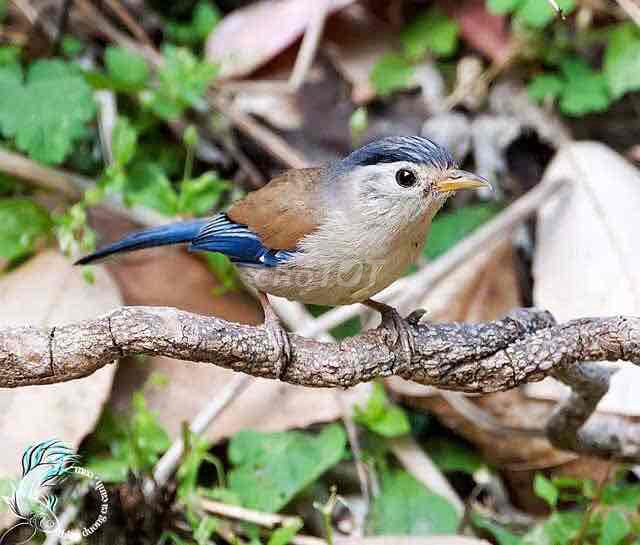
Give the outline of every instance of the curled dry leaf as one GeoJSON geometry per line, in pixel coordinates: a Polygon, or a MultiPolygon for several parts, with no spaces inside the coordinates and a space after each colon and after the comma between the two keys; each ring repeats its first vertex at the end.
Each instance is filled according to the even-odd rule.
{"type": "MultiPolygon", "coordinates": [[[[592,142],[571,143],[561,149],[547,170],[546,179],[566,179],[573,182],[569,190],[560,194],[540,210],[538,221],[538,239],[534,264],[535,291],[534,298],[536,305],[548,309],[560,320],[597,315],[640,314],[640,207],[640,171],[615,152],[603,144],[592,142]]],[[[599,409],[629,415],[640,416],[637,392],[640,388],[640,369],[625,364],[614,377],[610,391],[600,404],[599,409]]],[[[566,389],[550,379],[527,387],[529,394],[545,398],[557,399],[566,389]]]]}
{"type": "MultiPolygon", "coordinates": [[[[13,477],[19,474],[21,457],[26,447],[37,442],[57,437],[75,448],[93,428],[110,393],[115,366],[108,366],[85,378],[72,382],[5,390],[0,395],[0,429],[2,433],[2,448],[0,452],[0,477],[13,477]]],[[[44,327],[88,319],[106,313],[122,303],[117,286],[109,273],[101,266],[95,267],[95,283],[87,283],[80,268],[74,267],[68,259],[54,251],[46,251],[0,279],[0,326],[32,325],[36,327],[44,327]]],[[[5,523],[0,515],[0,528],[5,523]]]]}
{"type": "MultiPolygon", "coordinates": [[[[292,44],[301,36],[316,13],[317,5],[321,0],[314,2],[302,2],[298,0],[263,0],[232,12],[221,20],[209,37],[206,44],[206,56],[208,60],[219,64],[219,77],[224,78],[235,78],[247,75],[266,63],[292,44]]],[[[329,13],[333,13],[351,4],[355,0],[327,0],[330,4],[329,13]]]]}
{"type": "MultiPolygon", "coordinates": [[[[220,295],[213,295],[219,285],[201,260],[180,250],[163,248],[124,256],[110,265],[121,286],[126,304],[171,306],[202,314],[214,315],[237,322],[256,324],[262,321],[261,312],[255,300],[244,291],[228,291],[220,295]]],[[[181,423],[191,419],[236,376],[234,372],[212,366],[190,365],[167,358],[153,357],[141,364],[129,361],[122,365],[116,377],[112,406],[118,410],[128,406],[133,391],[142,388],[150,408],[158,412],[160,420],[174,438],[180,431],[181,423]],[[149,383],[147,379],[154,372],[168,377],[167,385],[160,386],[149,383]]],[[[333,420],[340,417],[340,409],[332,391],[320,389],[308,389],[265,379],[253,379],[252,384],[230,404],[205,435],[213,441],[228,437],[241,430],[248,428],[263,431],[280,431],[292,428],[304,428],[314,423],[333,420]]]]}
{"type": "Polygon", "coordinates": [[[450,13],[458,22],[460,26],[460,32],[464,40],[470,45],[481,52],[498,65],[505,63],[512,53],[513,47],[513,41],[509,31],[506,17],[489,13],[487,9],[485,0],[469,0],[458,3],[446,3],[450,6],[450,13]]]}

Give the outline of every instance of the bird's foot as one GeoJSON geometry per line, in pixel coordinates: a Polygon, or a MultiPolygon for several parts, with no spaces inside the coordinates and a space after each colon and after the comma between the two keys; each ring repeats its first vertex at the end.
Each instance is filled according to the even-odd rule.
{"type": "Polygon", "coordinates": [[[265,317],[263,327],[267,332],[274,348],[274,352],[271,360],[274,364],[276,378],[281,379],[285,372],[291,357],[291,347],[287,331],[283,327],[277,315],[268,300],[266,294],[260,294],[260,301],[262,305],[265,317]]]}
{"type": "Polygon", "coordinates": [[[425,311],[414,311],[405,322],[396,309],[386,304],[371,300],[367,300],[364,304],[377,311],[381,314],[382,320],[380,327],[390,333],[393,346],[399,341],[407,364],[411,363],[416,350],[415,341],[412,331],[407,322],[413,324],[420,320],[425,311]]]}

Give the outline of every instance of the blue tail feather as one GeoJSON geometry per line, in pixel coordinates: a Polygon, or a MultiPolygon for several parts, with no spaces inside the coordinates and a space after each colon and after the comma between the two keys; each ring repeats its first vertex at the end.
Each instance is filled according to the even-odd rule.
{"type": "Polygon", "coordinates": [[[210,221],[206,219],[200,219],[186,222],[176,223],[144,230],[133,233],[114,243],[106,246],[95,252],[78,260],[75,265],[84,265],[95,261],[116,253],[134,251],[154,247],[174,244],[191,242],[198,234],[201,229],[210,221]]]}
{"type": "Polygon", "coordinates": [[[224,214],[219,214],[211,218],[179,223],[148,229],[134,233],[77,261],[76,265],[84,265],[116,253],[132,251],[159,246],[183,243],[189,243],[189,250],[218,252],[227,255],[234,263],[253,266],[272,267],[279,265],[293,256],[293,252],[266,248],[258,236],[246,226],[233,222],[224,214]]]}

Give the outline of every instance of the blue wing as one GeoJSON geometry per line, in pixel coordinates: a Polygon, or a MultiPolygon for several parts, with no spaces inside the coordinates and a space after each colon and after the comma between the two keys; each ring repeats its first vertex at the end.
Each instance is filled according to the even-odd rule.
{"type": "Polygon", "coordinates": [[[295,252],[284,250],[275,250],[265,247],[258,236],[246,226],[233,222],[224,214],[219,214],[204,226],[200,230],[189,246],[190,250],[219,252],[228,256],[234,263],[251,266],[259,266],[274,267],[285,262],[294,256],[295,252]]]}

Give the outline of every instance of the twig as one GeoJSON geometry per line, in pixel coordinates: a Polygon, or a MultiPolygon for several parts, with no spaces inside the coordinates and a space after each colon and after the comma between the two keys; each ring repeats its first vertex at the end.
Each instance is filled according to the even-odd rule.
{"type": "MultiPolygon", "coordinates": [[[[23,156],[0,147],[0,172],[4,172],[32,184],[36,187],[59,192],[71,199],[80,199],[84,191],[95,186],[95,182],[82,176],[65,171],[44,166],[23,156]]],[[[124,205],[122,199],[115,195],[108,195],[102,203],[105,207],[120,215],[127,217],[140,224],[150,226],[167,223],[171,219],[150,209],[138,206],[129,208],[124,205]]]]}
{"type": "Polygon", "coordinates": [[[105,4],[109,6],[136,39],[141,42],[146,46],[152,49],[155,47],[152,41],[149,37],[146,32],[129,13],[119,0],[104,0],[105,4]]]}
{"type": "Polygon", "coordinates": [[[306,31],[302,42],[291,74],[289,80],[289,85],[292,91],[297,91],[304,82],[307,74],[312,64],[319,44],[330,5],[330,0],[316,0],[314,3],[315,11],[314,16],[309,25],[306,31]]]}
{"type": "Polygon", "coordinates": [[[636,23],[636,25],[640,26],[640,5],[636,1],[632,0],[616,0],[625,13],[636,23]]]}
{"type": "Polygon", "coordinates": [[[198,501],[199,506],[206,511],[212,514],[228,518],[249,522],[271,529],[296,519],[296,517],[289,517],[273,513],[262,512],[211,500],[201,497],[198,501]]]}
{"type": "MultiPolygon", "coordinates": [[[[191,423],[189,427],[190,431],[196,434],[203,433],[211,424],[229,405],[235,399],[252,383],[251,377],[244,375],[238,375],[217,392],[210,402],[201,410],[191,423]]],[[[156,486],[160,487],[165,485],[177,468],[184,451],[184,444],[181,437],[174,442],[157,463],[153,472],[153,480],[156,486]]],[[[145,492],[152,492],[152,486],[147,486],[145,492]]]]}

